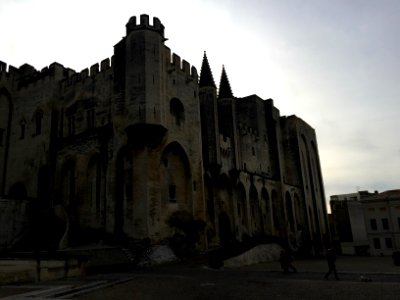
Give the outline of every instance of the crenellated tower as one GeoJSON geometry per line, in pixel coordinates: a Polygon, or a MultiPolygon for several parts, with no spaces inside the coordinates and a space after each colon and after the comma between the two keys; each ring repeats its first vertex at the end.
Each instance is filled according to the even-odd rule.
{"type": "Polygon", "coordinates": [[[162,117],[163,105],[162,101],[164,88],[162,75],[163,71],[164,37],[164,27],[158,18],[153,17],[153,25],[149,24],[149,15],[141,15],[139,24],[136,17],[131,17],[126,26],[126,37],[115,46],[114,71],[114,77],[115,109],[118,114],[124,116],[127,123],[123,125],[132,139],[146,143],[157,144],[164,135],[166,131],[165,125],[162,121],[162,117]],[[154,140],[147,140],[150,136],[154,140]]]}

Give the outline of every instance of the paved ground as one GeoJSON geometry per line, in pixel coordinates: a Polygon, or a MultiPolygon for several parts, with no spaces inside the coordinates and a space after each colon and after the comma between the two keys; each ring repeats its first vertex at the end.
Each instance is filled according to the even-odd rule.
{"type": "Polygon", "coordinates": [[[282,274],[279,263],[273,262],[232,269],[212,270],[197,264],[182,264],[165,266],[144,270],[110,274],[100,274],[74,280],[49,282],[38,285],[4,286],[0,288],[0,296],[9,299],[99,299],[246,299],[400,299],[400,267],[394,266],[390,257],[339,257],[336,263],[341,281],[331,280],[327,281],[322,278],[327,269],[326,262],[321,259],[303,260],[293,262],[299,273],[286,275],[282,274]],[[361,281],[362,277],[372,281],[366,282],[361,281]]]}

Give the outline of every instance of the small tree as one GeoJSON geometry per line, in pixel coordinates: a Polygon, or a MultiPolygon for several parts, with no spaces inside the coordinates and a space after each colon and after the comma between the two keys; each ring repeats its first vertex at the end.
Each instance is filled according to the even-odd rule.
{"type": "Polygon", "coordinates": [[[175,233],[170,239],[170,246],[176,255],[181,258],[186,257],[196,252],[196,244],[200,238],[200,232],[204,230],[205,226],[205,222],[202,220],[198,220],[194,219],[192,215],[188,212],[184,210],[180,210],[173,212],[167,221],[167,223],[170,227],[175,229],[175,233]]]}

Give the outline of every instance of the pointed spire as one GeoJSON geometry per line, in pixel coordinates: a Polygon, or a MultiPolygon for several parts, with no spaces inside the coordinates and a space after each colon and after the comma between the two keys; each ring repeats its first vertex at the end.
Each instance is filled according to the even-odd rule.
{"type": "Polygon", "coordinates": [[[203,87],[210,86],[216,88],[216,87],[212,74],[209,64],[206,54],[206,52],[204,52],[203,60],[201,69],[199,83],[199,87],[203,87]]]}
{"type": "Polygon", "coordinates": [[[229,81],[226,73],[224,65],[223,65],[221,77],[220,81],[219,90],[218,99],[227,98],[233,98],[233,95],[229,81]]]}

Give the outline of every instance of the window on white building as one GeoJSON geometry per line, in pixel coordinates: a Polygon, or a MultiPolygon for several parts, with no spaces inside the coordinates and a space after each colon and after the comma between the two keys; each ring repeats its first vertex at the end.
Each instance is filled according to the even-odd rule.
{"type": "Polygon", "coordinates": [[[383,230],[387,230],[389,229],[389,225],[388,220],[387,218],[382,218],[382,226],[383,230]]]}
{"type": "Polygon", "coordinates": [[[385,238],[385,240],[386,248],[391,249],[393,247],[392,242],[392,238],[385,238]]]}

